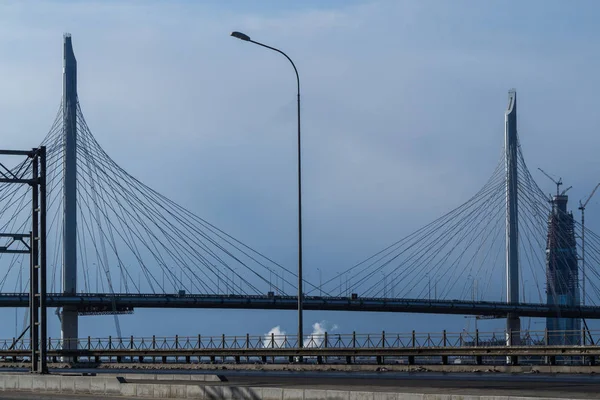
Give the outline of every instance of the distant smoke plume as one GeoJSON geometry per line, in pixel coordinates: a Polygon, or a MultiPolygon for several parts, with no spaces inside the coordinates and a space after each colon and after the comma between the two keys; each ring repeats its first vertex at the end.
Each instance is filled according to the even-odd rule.
{"type": "MultiPolygon", "coordinates": [[[[304,339],[304,347],[319,347],[323,342],[325,332],[330,333],[335,331],[339,328],[336,324],[332,324],[324,320],[320,322],[317,322],[312,325],[313,329],[312,333],[304,339]]],[[[274,342],[276,348],[293,346],[295,342],[295,335],[287,339],[287,343],[285,343],[287,334],[280,326],[276,326],[264,335],[263,347],[267,348],[272,347],[272,343],[274,342]]]]}
{"type": "Polygon", "coordinates": [[[268,348],[273,346],[272,342],[274,342],[274,347],[278,348],[279,347],[283,347],[285,340],[286,332],[279,327],[281,326],[276,326],[267,333],[265,335],[263,343],[263,347],[268,348]]]}
{"type": "Polygon", "coordinates": [[[313,331],[310,336],[304,339],[304,347],[319,347],[323,342],[325,332],[329,333],[337,330],[338,326],[335,324],[331,324],[327,321],[323,320],[324,321],[313,323],[313,331]]]}

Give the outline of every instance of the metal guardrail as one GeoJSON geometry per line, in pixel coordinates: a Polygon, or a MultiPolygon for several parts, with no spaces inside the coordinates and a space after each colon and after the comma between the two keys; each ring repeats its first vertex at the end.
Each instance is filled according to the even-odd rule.
{"type": "MultiPolygon", "coordinates": [[[[157,336],[120,338],[111,336],[102,338],[91,337],[76,339],[77,346],[63,339],[47,338],[48,350],[58,351],[64,348],[77,348],[81,350],[155,350],[210,349],[246,350],[251,349],[298,349],[297,335],[251,335],[247,334],[240,336],[235,335],[205,336],[184,336],[162,337],[157,336]]],[[[303,337],[303,347],[315,349],[427,349],[477,347],[507,347],[509,335],[507,331],[484,332],[455,332],[419,333],[414,331],[409,333],[390,333],[386,332],[365,334],[355,332],[350,334],[334,333],[312,334],[303,337]]],[[[512,345],[535,347],[540,346],[597,346],[600,342],[600,331],[585,331],[522,331],[512,335],[520,338],[520,342],[512,345]]],[[[30,340],[26,338],[17,341],[13,338],[0,340],[0,352],[30,350],[30,340]]]]}
{"type": "MultiPolygon", "coordinates": [[[[311,363],[338,363],[429,365],[437,364],[512,365],[524,364],[535,365],[594,365],[600,356],[600,331],[547,331],[497,332],[413,333],[387,333],[359,334],[328,333],[307,335],[302,338],[304,346],[299,349],[297,335],[243,335],[151,337],[105,338],[77,338],[77,347],[60,339],[48,339],[47,357],[52,361],[82,362],[97,365],[103,363],[164,363],[183,362],[187,363],[218,362],[274,363],[303,361],[311,363]]],[[[0,360],[13,365],[28,359],[31,355],[29,339],[16,340],[0,340],[0,360]]]]}

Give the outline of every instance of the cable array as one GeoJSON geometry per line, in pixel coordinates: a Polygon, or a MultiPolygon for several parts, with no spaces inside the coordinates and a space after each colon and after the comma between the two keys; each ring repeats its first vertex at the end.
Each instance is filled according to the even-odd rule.
{"type": "MultiPolygon", "coordinates": [[[[12,183],[0,184],[0,232],[7,233],[19,233],[26,234],[31,231],[31,192],[28,185],[12,183]]],[[[22,254],[12,254],[0,253],[0,263],[3,273],[0,277],[0,292],[6,291],[6,284],[14,282],[14,290],[20,292],[27,292],[29,285],[29,256],[22,254]]],[[[62,130],[62,106],[61,106],[48,133],[42,142],[47,148],[47,187],[49,191],[55,190],[59,183],[56,171],[62,160],[62,145],[59,134],[62,130]]],[[[32,177],[32,164],[30,159],[22,159],[8,172],[14,176],[28,179],[32,177]]],[[[52,229],[57,223],[56,218],[49,218],[48,229],[52,229]]],[[[50,201],[47,207],[51,208],[53,205],[50,201]]],[[[15,160],[19,157],[12,156],[15,160]]]]}
{"type": "MultiPolygon", "coordinates": [[[[506,301],[506,235],[505,231],[507,178],[505,170],[503,150],[501,159],[487,182],[474,196],[453,210],[348,269],[323,284],[330,292],[342,296],[348,296],[353,293],[367,297],[403,298],[447,300],[506,301]]],[[[567,284],[574,277],[561,274],[552,277],[557,285],[547,285],[547,256],[548,238],[552,209],[551,198],[542,192],[530,173],[519,144],[517,155],[517,180],[519,227],[520,297],[523,302],[546,303],[548,290],[552,291],[554,287],[567,284]]],[[[600,260],[600,236],[586,229],[586,278],[589,289],[586,295],[586,304],[595,306],[600,298],[600,275],[598,267],[600,260]]],[[[575,234],[552,229],[551,240],[557,240],[561,243],[572,243],[576,252],[575,259],[581,254],[581,242],[575,240],[575,234]]],[[[567,253],[554,252],[554,257],[568,257],[567,253]]],[[[574,230],[581,230],[581,224],[573,222],[574,230]]],[[[579,280],[583,274],[579,270],[579,280]]]]}
{"type": "MultiPolygon", "coordinates": [[[[77,108],[77,231],[78,289],[86,293],[174,293],[260,295],[272,291],[280,295],[295,294],[297,274],[255,250],[131,176],[104,151],[92,133],[78,103],[77,108]]],[[[504,160],[502,156],[489,179],[475,195],[456,208],[326,282],[321,288],[306,282],[306,293],[345,296],[355,293],[365,297],[432,299],[484,301],[488,300],[503,301],[506,297],[505,250],[506,189],[507,185],[504,160]]],[[[581,255],[581,241],[575,240],[574,232],[555,231],[549,239],[548,231],[553,218],[551,200],[537,185],[527,166],[519,144],[517,154],[517,178],[519,229],[519,254],[522,301],[545,303],[548,295],[547,245],[549,240],[572,244],[577,255],[581,255]]],[[[62,291],[61,269],[63,262],[63,182],[66,140],[62,104],[51,127],[42,144],[47,146],[48,238],[49,292],[62,291]]],[[[27,232],[31,202],[28,187],[0,183],[0,232],[27,232]]],[[[595,306],[600,298],[600,236],[586,228],[586,304],[595,306]]],[[[22,255],[0,255],[0,263],[6,266],[0,276],[0,292],[10,283],[18,291],[25,291],[28,262],[22,255]]],[[[31,174],[31,165],[22,161],[8,172],[25,175],[31,174]]],[[[560,285],[567,285],[572,276],[557,275],[550,277],[560,285]]],[[[581,225],[575,221],[571,224],[576,232],[581,232],[581,225]]]]}
{"type": "MultiPolygon", "coordinates": [[[[263,295],[270,291],[283,296],[288,291],[293,293],[296,287],[295,273],[226,233],[214,225],[152,189],[125,171],[108,156],[93,135],[78,104],[77,113],[77,236],[78,290],[88,293],[197,293],[210,294],[263,295]]],[[[48,194],[48,283],[50,292],[60,292],[62,288],[61,270],[63,261],[62,247],[63,217],[63,186],[65,133],[63,127],[61,106],[54,123],[42,144],[47,146],[48,162],[47,190],[48,194]]],[[[0,184],[0,221],[4,222],[2,228],[9,231],[28,230],[31,201],[28,188],[0,184]]],[[[8,267],[0,278],[0,292],[8,281],[15,282],[18,276],[28,276],[19,268],[23,263],[23,256],[11,257],[8,267]]]]}

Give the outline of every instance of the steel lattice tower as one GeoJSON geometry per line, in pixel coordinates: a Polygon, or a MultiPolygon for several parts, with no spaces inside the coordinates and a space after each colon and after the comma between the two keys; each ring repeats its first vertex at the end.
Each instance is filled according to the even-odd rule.
{"type": "MultiPolygon", "coordinates": [[[[580,300],[578,278],[578,265],[573,215],[567,209],[568,195],[553,195],[552,202],[552,210],[549,216],[546,255],[546,280],[547,305],[559,305],[580,306],[580,300]]],[[[573,345],[580,344],[581,318],[556,318],[547,318],[546,325],[548,332],[548,344],[553,345],[573,345]]]]}

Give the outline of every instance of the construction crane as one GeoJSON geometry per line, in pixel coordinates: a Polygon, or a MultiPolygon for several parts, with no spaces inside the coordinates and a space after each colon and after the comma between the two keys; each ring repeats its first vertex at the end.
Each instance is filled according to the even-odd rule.
{"type": "Polygon", "coordinates": [[[580,203],[579,210],[581,210],[581,230],[582,252],[581,260],[582,262],[582,304],[585,305],[586,299],[586,294],[585,285],[586,281],[585,266],[585,222],[584,216],[585,208],[600,186],[599,182],[595,187],[591,193],[583,203],[580,199],[580,203]]]}
{"type": "Polygon", "coordinates": [[[537,169],[541,171],[541,172],[555,184],[557,188],[556,193],[557,196],[567,194],[565,193],[573,187],[571,186],[570,186],[561,192],[560,191],[560,186],[563,185],[562,178],[560,178],[557,180],[540,168],[537,169]]]}

